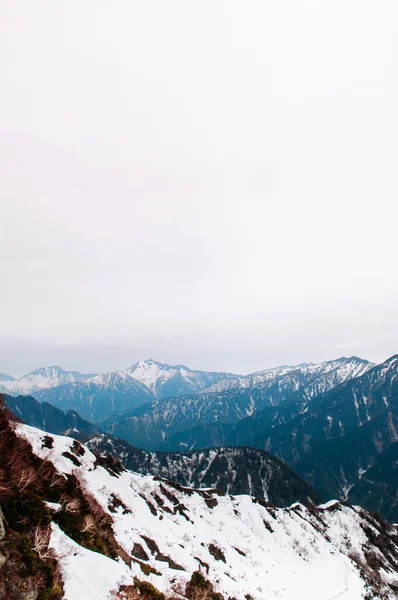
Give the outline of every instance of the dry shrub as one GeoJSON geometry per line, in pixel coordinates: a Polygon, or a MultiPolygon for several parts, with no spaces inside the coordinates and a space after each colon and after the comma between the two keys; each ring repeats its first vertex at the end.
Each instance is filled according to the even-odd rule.
{"type": "Polygon", "coordinates": [[[221,594],[214,592],[213,586],[210,581],[206,580],[206,579],[200,571],[195,571],[192,575],[190,580],[186,587],[185,593],[186,597],[190,600],[223,600],[223,596],[221,594]]]}
{"type": "Polygon", "coordinates": [[[54,477],[55,469],[51,464],[46,465],[33,454],[30,444],[16,434],[16,422],[10,416],[10,412],[5,409],[4,399],[0,397],[0,502],[5,518],[5,536],[0,542],[0,554],[2,558],[0,569],[0,599],[22,598],[22,591],[28,597],[50,600],[58,600],[62,598],[62,583],[55,557],[48,547],[50,536],[51,513],[43,501],[41,494],[48,491],[48,478],[54,477]]]}
{"type": "Polygon", "coordinates": [[[51,534],[51,530],[49,527],[45,529],[37,528],[33,535],[33,549],[38,555],[40,559],[48,558],[54,556],[50,548],[49,550],[49,543],[51,534]]]}
{"type": "Polygon", "coordinates": [[[74,498],[65,494],[61,497],[60,502],[64,510],[67,512],[72,513],[79,513],[81,510],[82,504],[79,498],[74,498]]]}
{"type": "Polygon", "coordinates": [[[139,591],[136,587],[132,586],[121,586],[119,590],[117,592],[113,592],[113,598],[119,600],[142,600],[142,597],[139,591]]]}
{"type": "Polygon", "coordinates": [[[148,582],[134,578],[134,585],[121,585],[118,591],[113,592],[113,598],[119,600],[166,600],[166,596],[162,593],[154,586],[148,582]]]}

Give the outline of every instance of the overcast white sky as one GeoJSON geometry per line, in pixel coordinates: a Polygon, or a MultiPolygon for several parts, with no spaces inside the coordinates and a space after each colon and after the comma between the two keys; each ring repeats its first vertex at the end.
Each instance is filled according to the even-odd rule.
{"type": "Polygon", "coordinates": [[[0,370],[17,376],[48,363],[86,371],[122,368],[144,357],[201,368],[247,372],[273,365],[355,354],[379,361],[398,351],[397,217],[398,211],[398,8],[396,0],[245,0],[119,0],[115,2],[99,0],[2,0],[0,7],[0,181],[1,203],[0,268],[0,370]]]}

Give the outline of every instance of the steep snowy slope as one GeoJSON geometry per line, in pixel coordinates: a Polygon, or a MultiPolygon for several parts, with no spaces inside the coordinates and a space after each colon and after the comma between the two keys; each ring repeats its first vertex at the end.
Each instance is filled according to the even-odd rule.
{"type": "MultiPolygon", "coordinates": [[[[69,478],[73,474],[76,485],[101,506],[95,513],[107,515],[124,559],[131,557],[131,564],[127,565],[94,553],[78,545],[65,534],[60,525],[53,524],[50,544],[58,557],[64,582],[65,600],[110,600],[120,585],[142,585],[146,581],[173,598],[192,598],[185,587],[196,571],[201,570],[199,581],[206,577],[223,599],[251,600],[357,600],[375,598],[394,599],[398,588],[398,545],[397,528],[386,524],[358,508],[332,503],[319,508],[306,508],[296,503],[289,509],[277,509],[246,496],[221,496],[209,490],[194,491],[154,478],[100,466],[89,450],[79,447],[70,438],[54,436],[50,445],[42,432],[30,427],[19,425],[18,434],[30,442],[36,455],[54,464],[60,474],[69,478]]],[[[59,522],[64,522],[69,510],[79,511],[79,503],[61,496],[53,508],[59,522]]]]}
{"type": "Polygon", "coordinates": [[[73,410],[79,413],[83,418],[96,423],[116,413],[130,410],[152,401],[154,397],[148,387],[133,378],[123,371],[115,371],[108,373],[97,375],[85,380],[81,380],[65,385],[36,392],[35,397],[41,401],[46,401],[65,411],[73,410]]]}
{"type": "Polygon", "coordinates": [[[193,393],[203,388],[207,387],[216,381],[237,376],[227,373],[197,371],[192,370],[182,365],[173,366],[161,363],[148,359],[135,364],[126,370],[126,373],[147,386],[152,391],[156,398],[161,399],[174,396],[180,396],[193,393]]]}
{"type": "Polygon", "coordinates": [[[30,395],[39,390],[60,386],[86,378],[92,377],[92,375],[84,375],[76,371],[66,371],[57,366],[51,366],[38,369],[18,379],[9,378],[6,380],[0,378],[0,391],[12,395],[30,395]]]}

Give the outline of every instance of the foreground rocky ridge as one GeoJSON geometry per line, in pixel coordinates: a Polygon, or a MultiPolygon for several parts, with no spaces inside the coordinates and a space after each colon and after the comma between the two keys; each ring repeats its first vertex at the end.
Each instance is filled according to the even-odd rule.
{"type": "MultiPolygon", "coordinates": [[[[16,437],[31,447],[35,486],[40,492],[49,535],[41,549],[42,556],[50,552],[60,574],[63,588],[54,598],[64,597],[68,600],[109,600],[113,598],[174,598],[212,598],[216,600],[262,600],[275,597],[287,600],[322,600],[394,599],[398,588],[398,530],[361,509],[336,502],[318,507],[295,504],[287,509],[278,509],[247,495],[237,496],[222,495],[214,490],[192,490],[152,476],[143,476],[123,469],[120,464],[110,458],[96,458],[88,449],[71,438],[52,435],[19,423],[16,427],[16,437]]],[[[10,500],[2,499],[5,517],[11,509],[10,500]]],[[[14,487],[23,496],[30,484],[23,490],[17,480],[14,487]]]]}

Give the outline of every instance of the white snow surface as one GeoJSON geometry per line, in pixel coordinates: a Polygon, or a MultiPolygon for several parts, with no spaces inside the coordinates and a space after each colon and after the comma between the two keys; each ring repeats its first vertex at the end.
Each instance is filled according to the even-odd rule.
{"type": "Polygon", "coordinates": [[[56,524],[52,523],[52,531],[49,545],[58,558],[64,586],[64,600],[110,600],[114,598],[114,593],[124,581],[131,583],[131,571],[125,564],[84,548],[67,536],[56,524]]]}
{"type": "Polygon", "coordinates": [[[175,368],[171,368],[165,369],[165,365],[163,365],[151,360],[144,360],[146,361],[141,361],[131,367],[127,371],[130,376],[144,384],[155,393],[158,382],[164,383],[165,382],[176,374],[178,370],[175,368]]]}
{"type": "MultiPolygon", "coordinates": [[[[35,453],[41,458],[50,460],[61,473],[74,473],[112,518],[115,537],[129,555],[135,543],[142,544],[150,558],[148,563],[161,574],[145,576],[138,563],[132,562],[131,567],[80,547],[54,525],[51,544],[58,556],[65,584],[65,599],[70,600],[108,600],[120,583],[132,584],[134,576],[148,581],[167,594],[183,589],[194,571],[208,564],[208,574],[204,573],[217,591],[228,597],[244,600],[247,594],[255,600],[360,600],[366,596],[366,586],[355,563],[350,558],[351,553],[363,559],[363,546],[369,542],[362,526],[370,526],[360,515],[359,508],[341,505],[337,502],[324,505],[316,515],[298,503],[287,509],[272,509],[255,501],[249,496],[219,496],[216,492],[176,487],[164,481],[126,471],[115,477],[103,468],[95,465],[95,456],[87,449],[79,459],[82,465],[77,467],[62,453],[71,452],[73,439],[50,434],[54,441],[52,449],[42,446],[43,432],[27,425],[17,425],[17,432],[30,442],[35,453]],[[142,535],[155,541],[161,554],[169,557],[185,570],[175,570],[152,554],[142,535]],[[215,559],[209,551],[209,544],[214,544],[224,553],[225,561],[215,559]],[[113,495],[124,503],[109,511],[113,495]],[[218,503],[211,508],[206,502],[210,496],[218,503]]],[[[380,570],[385,581],[398,585],[398,573],[380,570]]],[[[386,588],[386,598],[394,598],[394,592],[386,588]]]]}
{"type": "Polygon", "coordinates": [[[179,396],[195,392],[207,387],[215,381],[222,379],[228,379],[233,374],[225,373],[209,372],[192,370],[182,365],[173,366],[157,362],[150,359],[139,362],[128,368],[125,372],[148,387],[158,399],[174,395],[179,396]],[[165,393],[167,386],[169,391],[165,393]]]}

